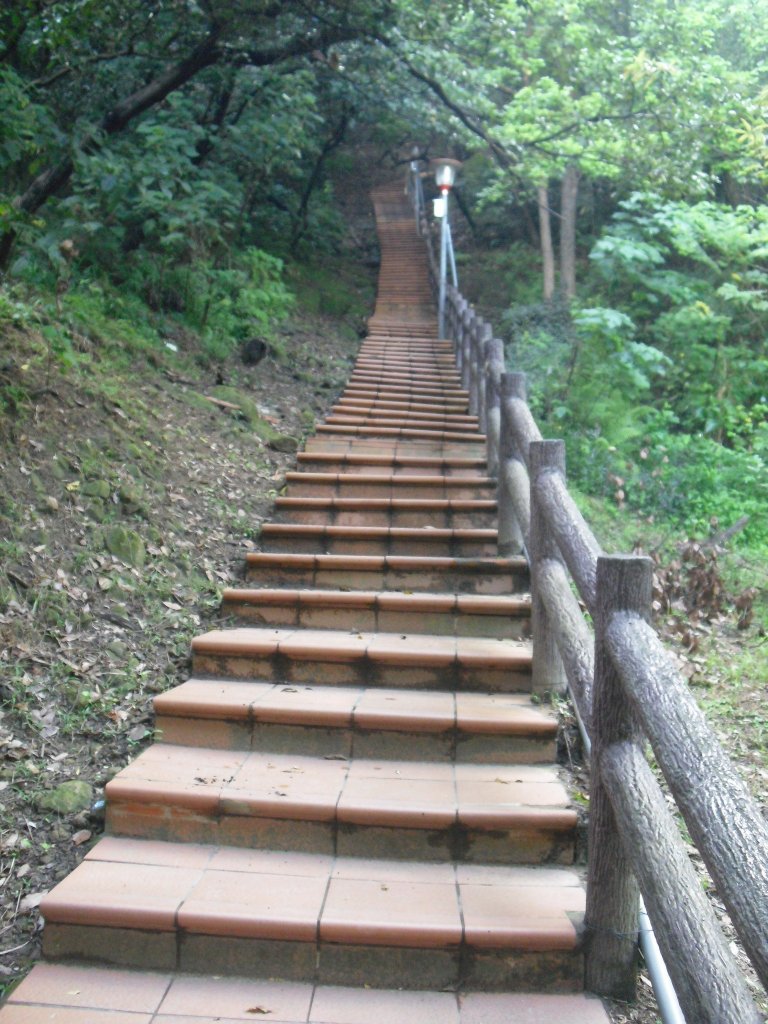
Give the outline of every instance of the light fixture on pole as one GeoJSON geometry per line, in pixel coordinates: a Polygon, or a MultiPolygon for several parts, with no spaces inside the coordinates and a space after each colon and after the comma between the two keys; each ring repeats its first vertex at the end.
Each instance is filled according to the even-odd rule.
{"type": "Polygon", "coordinates": [[[440,158],[432,161],[437,186],[440,192],[442,201],[440,205],[436,203],[435,215],[441,217],[441,232],[439,288],[438,323],[438,335],[442,338],[444,334],[447,260],[449,237],[448,196],[455,182],[457,171],[461,166],[461,162],[450,158],[440,158]]]}

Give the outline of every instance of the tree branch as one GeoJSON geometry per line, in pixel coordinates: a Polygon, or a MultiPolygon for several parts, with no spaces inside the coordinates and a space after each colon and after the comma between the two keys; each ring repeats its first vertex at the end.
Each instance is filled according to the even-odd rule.
{"type": "Polygon", "coordinates": [[[136,56],[132,43],[128,49],[104,54],[100,54],[85,58],[81,65],[72,65],[68,64],[54,72],[46,78],[37,79],[30,82],[30,86],[36,88],[46,88],[65,76],[81,69],[83,65],[105,62],[123,57],[132,56],[136,56]]]}

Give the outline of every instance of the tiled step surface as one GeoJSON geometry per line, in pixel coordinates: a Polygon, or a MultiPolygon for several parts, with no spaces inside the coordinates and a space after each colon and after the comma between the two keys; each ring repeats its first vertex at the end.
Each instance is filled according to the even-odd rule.
{"type": "Polygon", "coordinates": [[[485,458],[481,456],[451,456],[381,451],[377,452],[350,450],[348,445],[340,446],[326,443],[322,448],[308,445],[305,451],[298,453],[297,462],[300,467],[309,471],[326,471],[367,474],[384,470],[393,474],[416,474],[451,478],[456,477],[480,479],[485,467],[485,458]]]}
{"type": "Polygon", "coordinates": [[[307,982],[291,982],[243,977],[210,977],[167,971],[130,971],[101,966],[78,967],[41,963],[13,994],[3,1014],[3,1024],[40,1024],[49,1019],[65,1024],[205,1024],[264,1019],[282,1024],[565,1024],[606,1024],[607,1018],[598,1000],[579,994],[465,993],[330,986],[307,982]],[[56,1017],[45,1016],[55,1007],[56,1017]]]}
{"type": "Polygon", "coordinates": [[[445,592],[449,590],[456,594],[508,595],[525,593],[528,588],[528,566],[523,558],[490,558],[486,559],[389,555],[366,555],[261,552],[249,552],[246,558],[246,580],[268,587],[299,585],[314,589],[410,591],[415,592],[445,592]]]}
{"type": "Polygon", "coordinates": [[[42,902],[46,920],[45,947],[50,956],[66,958],[98,953],[100,960],[136,967],[236,975],[249,971],[259,962],[266,977],[317,981],[322,984],[372,986],[501,989],[517,974],[550,992],[572,992],[580,988],[581,959],[578,938],[584,898],[578,875],[566,869],[406,862],[308,853],[108,838],[96,845],[81,865],[42,902]]]}
{"type": "Polygon", "coordinates": [[[460,689],[482,692],[524,692],[530,689],[531,645],[524,640],[324,630],[240,627],[232,629],[214,630],[195,638],[192,643],[194,673],[199,676],[260,679],[267,681],[334,685],[379,684],[392,687],[413,686],[430,689],[460,689]]]}
{"type": "Polygon", "coordinates": [[[323,757],[411,760],[504,764],[553,763],[556,722],[552,715],[532,704],[528,695],[438,692],[425,690],[359,686],[335,687],[210,679],[191,679],[154,699],[157,739],[167,743],[232,750],[314,753],[323,757]]]}
{"type": "Polygon", "coordinates": [[[418,617],[420,630],[434,635],[521,638],[529,631],[530,599],[510,596],[443,594],[439,593],[419,594],[385,591],[356,590],[351,592],[285,588],[231,589],[223,591],[223,612],[259,625],[293,626],[407,634],[418,617]]]}
{"type": "Polygon", "coordinates": [[[544,765],[460,764],[346,757],[337,747],[324,744],[310,754],[237,751],[156,743],[107,785],[109,828],[119,834],[166,840],[174,839],[255,848],[289,849],[350,856],[500,864],[573,863],[576,812],[567,808],[567,796],[554,768],[544,765]]]}
{"type": "Polygon", "coordinates": [[[468,480],[461,478],[424,474],[306,472],[288,472],[285,477],[288,494],[292,497],[303,496],[335,496],[347,498],[391,498],[468,500],[496,500],[496,482],[486,476],[468,480]]]}
{"type": "Polygon", "coordinates": [[[487,558],[497,554],[497,534],[495,529],[416,527],[339,525],[330,524],[264,523],[261,528],[261,547],[267,551],[354,554],[408,555],[434,557],[487,558]]]}
{"type": "Polygon", "coordinates": [[[531,701],[526,564],[496,557],[494,493],[485,469],[485,444],[455,370],[450,343],[438,341],[423,248],[398,185],[375,194],[382,250],[380,294],[355,371],[331,416],[306,447],[275,511],[285,520],[263,526],[262,551],[247,556],[248,586],[226,592],[223,609],[254,624],[211,631],[193,642],[193,678],[156,698],[157,742],[107,785],[107,832],[79,868],[44,899],[44,951],[50,962],[37,968],[0,1013],[0,1024],[54,1020],[68,1024],[206,1024],[263,1018],[287,1024],[608,1024],[601,1003],[581,995],[583,889],[573,861],[576,817],[554,763],[555,719],[531,701]]]}
{"type": "Polygon", "coordinates": [[[361,526],[375,526],[471,529],[496,527],[496,499],[459,498],[353,497],[330,495],[320,496],[279,496],[275,501],[275,514],[280,522],[361,526]]]}

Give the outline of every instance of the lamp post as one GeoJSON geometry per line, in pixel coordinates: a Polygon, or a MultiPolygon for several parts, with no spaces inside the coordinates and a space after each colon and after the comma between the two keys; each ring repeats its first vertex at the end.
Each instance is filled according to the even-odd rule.
{"type": "Polygon", "coordinates": [[[441,217],[441,231],[439,287],[438,322],[438,334],[441,339],[444,335],[446,282],[449,233],[448,200],[450,191],[454,184],[457,172],[461,165],[460,161],[447,158],[440,158],[432,161],[435,175],[435,179],[442,200],[440,213],[441,217]]]}

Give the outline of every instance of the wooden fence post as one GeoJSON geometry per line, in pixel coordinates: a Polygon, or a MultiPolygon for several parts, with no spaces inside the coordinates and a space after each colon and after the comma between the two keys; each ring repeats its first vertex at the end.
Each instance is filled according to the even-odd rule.
{"type": "Polygon", "coordinates": [[[650,617],[652,590],[652,561],[646,557],[616,555],[598,557],[594,621],[595,633],[595,669],[592,716],[592,764],[590,796],[587,897],[585,922],[586,934],[586,988],[601,995],[622,999],[633,999],[635,995],[637,957],[639,887],[619,835],[601,770],[601,754],[613,744],[624,742],[643,744],[642,735],[605,642],[605,632],[613,614],[620,611],[634,612],[645,619],[650,617]]]}
{"type": "Polygon", "coordinates": [[[561,440],[543,440],[530,442],[528,466],[530,489],[530,528],[528,542],[528,554],[531,578],[532,609],[531,618],[534,656],[533,661],[532,692],[539,695],[564,693],[567,688],[567,678],[556,640],[555,630],[549,627],[547,611],[539,587],[539,576],[548,561],[564,564],[558,547],[547,525],[546,517],[536,498],[535,484],[540,475],[547,473],[557,473],[565,477],[565,443],[561,440]]]}
{"type": "MultiPolygon", "coordinates": [[[[509,419],[507,406],[509,399],[518,398],[525,400],[526,387],[524,373],[503,373],[500,379],[500,427],[498,485],[497,491],[498,509],[498,551],[500,556],[519,554],[525,547],[523,528],[515,512],[511,489],[516,479],[521,479],[525,472],[522,458],[516,448],[513,429],[509,419]]],[[[525,500],[528,498],[526,489],[525,500]]]]}

